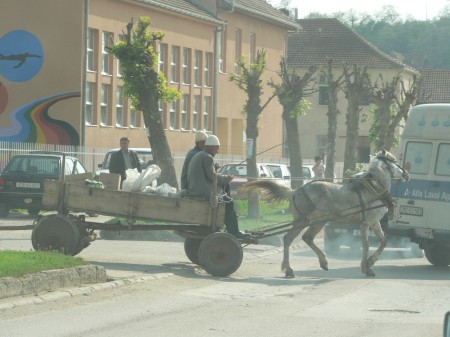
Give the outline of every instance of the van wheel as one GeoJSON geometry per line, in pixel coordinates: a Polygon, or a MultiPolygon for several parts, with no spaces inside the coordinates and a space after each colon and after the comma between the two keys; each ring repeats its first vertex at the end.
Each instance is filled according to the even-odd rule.
{"type": "Polygon", "coordinates": [[[446,246],[442,244],[433,244],[426,246],[424,250],[425,252],[425,256],[429,262],[435,266],[441,267],[445,267],[450,265],[450,247],[446,246]]]}

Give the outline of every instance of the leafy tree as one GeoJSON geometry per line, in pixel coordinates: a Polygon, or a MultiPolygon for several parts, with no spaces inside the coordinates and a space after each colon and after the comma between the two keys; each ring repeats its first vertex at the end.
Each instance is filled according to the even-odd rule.
{"type": "MultiPolygon", "coordinates": [[[[247,163],[247,173],[250,179],[254,179],[258,177],[258,172],[256,162],[258,130],[258,123],[260,115],[264,109],[274,97],[273,94],[263,106],[260,99],[263,94],[263,90],[261,77],[266,69],[266,54],[264,50],[258,50],[255,60],[252,64],[246,65],[243,55],[235,60],[239,70],[237,74],[231,74],[230,79],[242,90],[246,93],[247,99],[243,111],[246,116],[247,123],[246,128],[246,137],[253,140],[252,154],[248,154],[247,163]]],[[[255,192],[249,194],[248,201],[248,218],[259,218],[259,194],[255,192]]]]}
{"type": "Polygon", "coordinates": [[[311,66],[306,73],[301,76],[294,72],[288,73],[284,57],[280,63],[280,70],[278,74],[281,79],[281,83],[277,84],[272,81],[268,84],[275,89],[275,94],[283,108],[282,116],[286,130],[287,141],[288,145],[290,161],[291,181],[291,186],[294,190],[303,184],[303,176],[301,150],[298,126],[298,116],[303,115],[305,111],[311,104],[304,98],[311,95],[315,91],[311,86],[314,80],[313,76],[317,69],[317,66],[311,66]]]}
{"type": "Polygon", "coordinates": [[[166,80],[163,73],[157,71],[158,54],[154,49],[154,43],[163,39],[165,33],[158,31],[149,32],[151,21],[149,17],[140,17],[136,29],[132,32],[132,22],[127,25],[127,33],[124,40],[120,41],[108,49],[120,62],[124,84],[125,94],[130,97],[133,108],[142,112],[145,125],[148,131],[150,144],[155,162],[161,169],[160,183],[167,183],[171,186],[178,187],[177,179],[170,149],[164,130],[163,122],[158,105],[159,101],[169,102],[181,98],[181,92],[166,86],[166,80]]]}

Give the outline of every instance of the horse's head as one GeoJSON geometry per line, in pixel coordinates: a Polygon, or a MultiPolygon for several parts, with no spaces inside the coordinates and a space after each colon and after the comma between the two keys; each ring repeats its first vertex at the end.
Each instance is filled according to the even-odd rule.
{"type": "Polygon", "coordinates": [[[390,174],[391,178],[391,179],[406,182],[409,180],[409,175],[406,170],[405,170],[398,164],[396,159],[394,155],[389,152],[385,150],[383,150],[378,152],[374,158],[379,161],[383,163],[387,168],[390,174]]]}

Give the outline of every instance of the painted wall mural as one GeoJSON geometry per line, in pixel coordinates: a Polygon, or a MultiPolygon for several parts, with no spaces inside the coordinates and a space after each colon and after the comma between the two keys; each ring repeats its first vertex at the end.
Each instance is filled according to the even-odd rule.
{"type": "Polygon", "coordinates": [[[78,132],[72,125],[65,121],[53,118],[49,114],[49,109],[59,102],[69,99],[77,98],[81,96],[79,91],[56,93],[22,104],[18,107],[7,107],[10,99],[6,84],[1,82],[2,77],[11,82],[20,83],[32,80],[42,69],[45,58],[45,52],[39,39],[29,31],[21,30],[15,30],[9,32],[0,38],[0,116],[9,109],[8,118],[11,124],[7,127],[0,127],[0,141],[31,142],[49,144],[80,145],[80,138],[78,132]]]}

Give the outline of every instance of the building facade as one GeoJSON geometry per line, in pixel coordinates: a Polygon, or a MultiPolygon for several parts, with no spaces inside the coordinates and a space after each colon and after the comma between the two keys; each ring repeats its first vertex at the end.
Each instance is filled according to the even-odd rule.
{"type": "MultiPolygon", "coordinates": [[[[145,16],[151,17],[151,29],[165,32],[164,39],[155,46],[159,54],[158,69],[165,74],[168,85],[182,91],[182,99],[168,104],[160,103],[160,110],[164,120],[167,138],[172,151],[184,152],[193,146],[196,130],[203,130],[217,134],[221,140],[221,153],[245,155],[245,117],[242,112],[247,95],[229,80],[229,74],[236,71],[235,58],[243,54],[251,62],[259,49],[266,50],[267,70],[262,81],[277,77],[280,58],[284,56],[287,32],[297,30],[298,24],[263,0],[75,0],[42,0],[38,2],[17,0],[2,4],[0,27],[4,35],[0,39],[0,141],[10,141],[78,145],[101,148],[116,147],[121,136],[129,136],[133,147],[149,147],[141,112],[133,110],[124,92],[120,63],[106,51],[108,47],[122,39],[129,23],[145,16]],[[52,15],[48,13],[71,13],[68,15],[52,15]]],[[[258,149],[266,149],[283,142],[283,131],[280,105],[273,99],[261,116],[258,149]]],[[[263,103],[271,94],[268,86],[264,91],[263,103]]],[[[281,156],[282,146],[272,155],[281,156]]]]}

